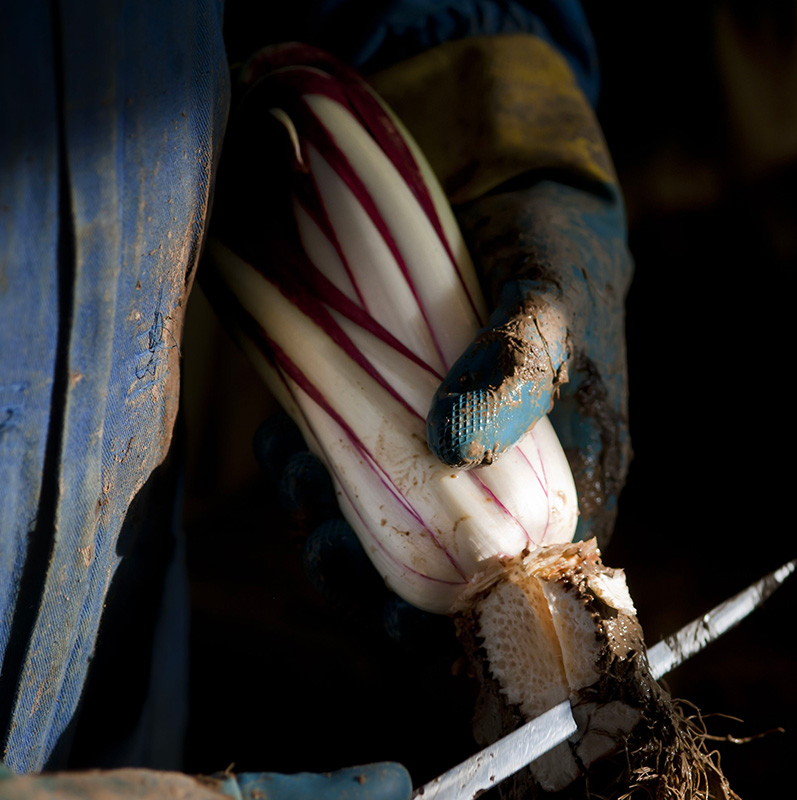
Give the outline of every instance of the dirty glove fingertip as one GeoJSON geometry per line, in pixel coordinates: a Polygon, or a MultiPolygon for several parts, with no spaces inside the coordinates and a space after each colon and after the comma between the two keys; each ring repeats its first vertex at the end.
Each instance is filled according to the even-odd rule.
{"type": "Polygon", "coordinates": [[[324,773],[299,773],[292,775],[273,773],[244,773],[237,778],[241,794],[244,798],[263,796],[275,800],[409,800],[412,793],[412,783],[408,771],[400,764],[392,762],[381,762],[324,773]]]}

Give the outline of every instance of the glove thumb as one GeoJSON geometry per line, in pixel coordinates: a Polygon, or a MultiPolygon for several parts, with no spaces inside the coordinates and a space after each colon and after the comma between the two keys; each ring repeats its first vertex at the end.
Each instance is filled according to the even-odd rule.
{"type": "Polygon", "coordinates": [[[512,283],[505,289],[498,310],[493,314],[487,327],[483,329],[451,369],[436,393],[427,418],[427,437],[430,448],[441,461],[453,467],[470,468],[491,463],[511,447],[550,410],[558,387],[567,381],[567,324],[558,304],[547,292],[533,294],[528,281],[512,283]]]}

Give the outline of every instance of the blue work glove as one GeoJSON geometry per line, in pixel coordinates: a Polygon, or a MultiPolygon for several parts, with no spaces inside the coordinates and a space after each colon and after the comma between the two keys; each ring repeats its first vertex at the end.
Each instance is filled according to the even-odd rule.
{"type": "Polygon", "coordinates": [[[271,773],[246,773],[228,778],[219,786],[225,795],[236,800],[249,800],[253,798],[272,798],[282,800],[359,800],[409,800],[412,793],[412,786],[409,774],[401,765],[388,762],[348,768],[326,773],[301,773],[290,775],[271,773]]]}
{"type": "Polygon", "coordinates": [[[427,419],[428,442],[437,456],[452,466],[468,468],[491,462],[508,449],[548,411],[571,465],[579,496],[580,514],[577,538],[595,535],[604,543],[609,539],[630,456],[627,423],[623,302],[632,266],[625,243],[622,205],[616,193],[592,191],[545,179],[526,188],[481,197],[459,210],[459,219],[471,253],[485,276],[496,305],[488,324],[449,372],[436,395],[427,419]]]}
{"type": "Polygon", "coordinates": [[[559,48],[541,35],[489,36],[451,42],[370,77],[374,86],[407,126],[428,158],[451,201],[472,258],[481,275],[486,298],[493,312],[489,322],[444,379],[427,417],[429,447],[446,463],[461,468],[477,467],[499,458],[547,412],[568,455],[578,491],[580,512],[577,539],[595,535],[604,546],[613,528],[618,498],[629,464],[623,305],[632,273],[621,197],[608,152],[590,103],[595,99],[567,58],[568,41],[590,42],[589,32],[574,12],[559,48]]]}

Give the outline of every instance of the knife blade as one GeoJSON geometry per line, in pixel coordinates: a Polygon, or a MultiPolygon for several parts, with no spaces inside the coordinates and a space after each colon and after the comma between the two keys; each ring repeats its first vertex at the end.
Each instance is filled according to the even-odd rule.
{"type": "Polygon", "coordinates": [[[648,661],[653,677],[657,680],[688,659],[702,650],[707,645],[735,626],[767,600],[797,568],[797,558],[765,576],[695,620],[687,624],[676,633],[667,637],[647,650],[648,661]]]}
{"type": "Polygon", "coordinates": [[[462,800],[473,798],[502,781],[567,739],[576,732],[577,726],[571,710],[570,701],[565,700],[483,750],[416,790],[412,797],[427,800],[462,800]]]}
{"type": "MultiPolygon", "coordinates": [[[[568,699],[415,790],[412,797],[427,800],[471,800],[521,769],[573,735],[577,728],[568,699]]],[[[704,648],[740,622],[772,595],[797,568],[796,558],[767,575],[648,649],[647,656],[652,675],[657,680],[704,648]]]]}

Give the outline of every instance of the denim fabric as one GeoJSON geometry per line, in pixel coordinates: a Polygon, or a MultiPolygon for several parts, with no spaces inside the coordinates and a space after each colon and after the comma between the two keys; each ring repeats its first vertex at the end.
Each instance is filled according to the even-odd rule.
{"type": "Polygon", "coordinates": [[[209,208],[211,180],[227,113],[228,73],[221,34],[221,1],[163,3],[158,0],[36,0],[8,8],[0,36],[4,76],[2,104],[3,120],[14,120],[2,138],[3,258],[0,285],[1,381],[0,450],[0,589],[2,596],[0,719],[6,724],[4,761],[18,773],[53,766],[50,755],[61,752],[81,696],[111,582],[126,550],[120,536],[129,506],[168,452],[177,407],[180,334],[184,304],[191,284],[209,208]]]}
{"type": "Polygon", "coordinates": [[[251,51],[268,43],[295,40],[314,45],[332,53],[364,73],[372,73],[442,43],[473,36],[512,33],[532,33],[556,47],[565,57],[585,94],[593,105],[597,102],[600,78],[596,47],[579,0],[391,0],[375,3],[370,0],[295,0],[276,9],[267,4],[260,8],[239,0],[228,0],[230,19],[229,46],[242,59],[251,51]],[[251,25],[243,27],[248,19],[251,25]]]}
{"type": "MultiPolygon", "coordinates": [[[[0,113],[6,122],[0,131],[0,243],[3,258],[0,262],[0,612],[0,655],[6,650],[11,628],[10,610],[15,606],[30,533],[35,528],[41,488],[58,338],[58,282],[56,269],[36,269],[37,265],[57,265],[58,243],[58,179],[59,175],[55,73],[33,67],[20,85],[3,80],[0,113]]],[[[48,13],[38,13],[35,4],[18,4],[12,11],[12,20],[0,27],[0,66],[4,75],[18,75],[22,64],[36,65],[51,60],[52,29],[48,13]]]]}

